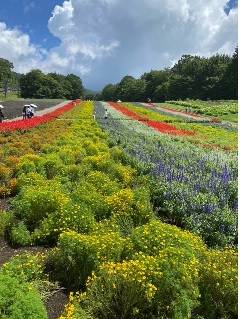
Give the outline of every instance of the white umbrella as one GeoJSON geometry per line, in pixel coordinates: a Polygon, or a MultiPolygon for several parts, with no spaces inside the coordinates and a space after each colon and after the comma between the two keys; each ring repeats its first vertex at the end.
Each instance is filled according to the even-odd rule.
{"type": "Polygon", "coordinates": [[[0,108],[3,109],[5,107],[2,105],[0,105],[0,108]]]}
{"type": "Polygon", "coordinates": [[[25,107],[29,107],[31,105],[26,105],[28,104],[24,105],[25,107]]]}
{"type": "Polygon", "coordinates": [[[31,104],[29,105],[35,108],[39,107],[38,106],[34,104],[31,104]]]}

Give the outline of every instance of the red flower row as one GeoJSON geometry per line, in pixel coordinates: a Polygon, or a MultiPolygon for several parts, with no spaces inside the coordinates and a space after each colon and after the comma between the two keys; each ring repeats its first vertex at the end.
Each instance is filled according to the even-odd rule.
{"type": "Polygon", "coordinates": [[[46,114],[40,116],[36,116],[30,119],[15,120],[13,121],[8,122],[0,123],[0,131],[10,131],[21,130],[25,130],[33,128],[42,124],[53,120],[61,115],[66,112],[71,110],[76,104],[80,102],[80,100],[75,100],[62,106],[55,110],[46,114]]]}
{"type": "Polygon", "coordinates": [[[195,134],[191,131],[178,129],[174,126],[163,122],[154,121],[150,120],[146,117],[140,116],[136,113],[117,103],[111,102],[108,104],[123,114],[135,120],[142,121],[144,122],[142,123],[162,133],[174,135],[192,135],[195,134]]]}
{"type": "Polygon", "coordinates": [[[140,116],[136,113],[135,112],[128,109],[122,105],[118,103],[111,102],[107,103],[114,108],[119,111],[123,114],[132,118],[133,119],[140,121],[146,121],[149,119],[146,117],[140,116]]]}

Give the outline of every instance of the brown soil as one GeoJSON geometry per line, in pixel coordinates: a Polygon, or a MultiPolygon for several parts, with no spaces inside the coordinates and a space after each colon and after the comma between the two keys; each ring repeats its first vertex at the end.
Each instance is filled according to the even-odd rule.
{"type": "Polygon", "coordinates": [[[44,247],[39,246],[27,247],[16,248],[12,248],[7,242],[6,240],[1,237],[0,238],[0,267],[12,257],[18,254],[26,252],[33,253],[41,252],[45,252],[49,249],[44,247]]]}
{"type": "Polygon", "coordinates": [[[3,210],[8,211],[10,208],[10,199],[8,198],[4,198],[6,199],[0,199],[0,211],[3,210]]]}
{"type": "Polygon", "coordinates": [[[64,291],[58,291],[52,295],[45,303],[49,319],[57,319],[62,313],[64,309],[64,307],[67,302],[67,296],[64,291]]]}

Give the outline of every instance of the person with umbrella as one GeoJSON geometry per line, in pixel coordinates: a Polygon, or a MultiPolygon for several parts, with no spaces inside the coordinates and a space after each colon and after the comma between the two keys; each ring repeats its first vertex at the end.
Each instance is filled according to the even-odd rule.
{"type": "Polygon", "coordinates": [[[3,115],[2,109],[4,108],[1,104],[0,107],[0,123],[2,123],[4,118],[4,113],[3,115]]]}
{"type": "Polygon", "coordinates": [[[27,117],[27,111],[28,105],[24,105],[22,112],[23,118],[24,119],[28,118],[27,117]]]}
{"type": "Polygon", "coordinates": [[[35,110],[38,106],[34,104],[30,104],[32,112],[32,116],[34,116],[35,110]]]}

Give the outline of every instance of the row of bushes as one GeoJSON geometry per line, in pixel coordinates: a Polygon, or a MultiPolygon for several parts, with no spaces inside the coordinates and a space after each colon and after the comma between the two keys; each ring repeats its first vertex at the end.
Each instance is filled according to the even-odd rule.
{"type": "Polygon", "coordinates": [[[70,311],[75,318],[90,318],[109,319],[118,318],[120,313],[122,318],[216,318],[235,318],[237,314],[237,257],[235,252],[231,250],[207,250],[200,238],[188,232],[179,230],[177,227],[164,224],[158,221],[153,221],[145,225],[135,228],[130,236],[126,238],[121,237],[118,232],[111,232],[104,234],[81,235],[74,232],[63,233],[60,238],[58,246],[49,256],[49,262],[51,266],[53,278],[61,281],[72,290],[85,292],[75,294],[70,300],[61,319],[67,319],[70,311]]]}

